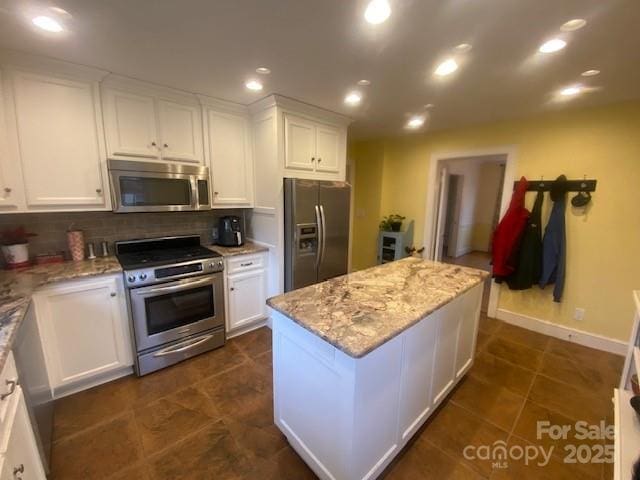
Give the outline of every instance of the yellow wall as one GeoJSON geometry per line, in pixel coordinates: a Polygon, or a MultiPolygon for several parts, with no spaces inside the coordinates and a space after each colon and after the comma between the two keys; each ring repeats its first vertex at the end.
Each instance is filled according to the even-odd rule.
{"type": "MultiPolygon", "coordinates": [[[[356,162],[354,240],[354,269],[375,265],[375,238],[380,215],[398,213],[416,221],[415,245],[422,246],[429,162],[432,154],[511,145],[516,148],[516,173],[532,179],[552,179],[561,174],[571,178],[595,178],[599,182],[587,215],[579,215],[569,207],[567,211],[567,274],[563,301],[559,305],[551,301],[551,288],[512,292],[503,287],[499,308],[617,339],[627,340],[633,313],[631,290],[640,288],[640,129],[640,101],[609,106],[549,113],[532,119],[471,127],[392,139],[354,143],[350,148],[350,158],[356,162]],[[581,322],[572,319],[575,307],[586,308],[586,316],[581,322]],[[358,215],[359,206],[366,214],[358,215]]],[[[528,195],[529,208],[534,196],[528,195]]]]}

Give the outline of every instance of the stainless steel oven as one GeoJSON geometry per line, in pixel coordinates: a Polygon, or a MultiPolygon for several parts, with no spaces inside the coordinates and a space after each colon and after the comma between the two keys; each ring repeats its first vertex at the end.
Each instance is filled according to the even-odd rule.
{"type": "Polygon", "coordinates": [[[206,210],[211,209],[209,177],[209,168],[202,166],[134,161],[115,160],[109,159],[108,165],[112,199],[113,211],[118,213],[141,212],[188,211],[206,210]]]}
{"type": "Polygon", "coordinates": [[[136,343],[139,351],[146,350],[224,325],[223,280],[222,273],[214,274],[174,281],[130,290],[131,309],[136,343]]]}

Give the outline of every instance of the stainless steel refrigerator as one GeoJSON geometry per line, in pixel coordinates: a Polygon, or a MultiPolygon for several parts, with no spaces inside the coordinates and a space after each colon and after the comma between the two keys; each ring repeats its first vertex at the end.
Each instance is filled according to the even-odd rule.
{"type": "Polygon", "coordinates": [[[342,182],[322,181],[284,178],[285,234],[285,292],[329,279],[347,273],[348,261],[350,201],[350,184],[342,182]]]}

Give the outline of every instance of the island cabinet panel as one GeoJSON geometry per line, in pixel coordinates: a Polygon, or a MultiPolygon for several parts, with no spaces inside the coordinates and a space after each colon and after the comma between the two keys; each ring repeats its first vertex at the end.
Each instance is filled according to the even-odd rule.
{"type": "Polygon", "coordinates": [[[438,329],[438,321],[423,321],[415,325],[408,330],[404,345],[404,359],[402,367],[401,385],[400,428],[403,441],[410,438],[429,415],[432,409],[432,389],[431,380],[433,371],[436,337],[438,329]],[[417,378],[426,380],[416,382],[417,378]]]}
{"type": "Polygon", "coordinates": [[[461,312],[456,353],[456,379],[460,378],[468,371],[472,364],[475,351],[481,304],[482,290],[481,286],[472,289],[460,298],[461,302],[461,312]]]}
{"type": "Polygon", "coordinates": [[[353,358],[278,311],[273,310],[274,411],[276,424],[286,436],[290,444],[321,479],[342,480],[362,480],[377,478],[471,366],[474,354],[482,285],[478,284],[453,300],[363,356],[353,358]]]}
{"type": "Polygon", "coordinates": [[[433,405],[436,406],[446,395],[453,385],[455,378],[455,374],[457,347],[459,336],[460,317],[462,312],[462,304],[461,302],[464,297],[459,297],[450,303],[445,307],[435,312],[434,315],[437,325],[437,339],[435,347],[435,356],[433,374],[433,405]]]}

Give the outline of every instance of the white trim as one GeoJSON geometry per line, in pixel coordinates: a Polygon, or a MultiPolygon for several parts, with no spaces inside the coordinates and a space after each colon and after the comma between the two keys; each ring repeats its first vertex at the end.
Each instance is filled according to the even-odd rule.
{"type": "Polygon", "coordinates": [[[510,324],[515,325],[536,332],[581,345],[620,355],[625,355],[627,351],[627,343],[623,341],[552,323],[544,320],[503,309],[498,309],[496,313],[496,318],[510,324]]]}
{"type": "MultiPolygon", "coordinates": [[[[491,156],[498,155],[506,155],[505,169],[500,216],[505,213],[510,201],[513,183],[515,179],[516,165],[517,161],[516,148],[513,144],[465,151],[436,152],[431,155],[427,180],[427,190],[423,239],[425,247],[423,257],[431,258],[433,247],[435,228],[433,211],[435,207],[436,187],[439,162],[456,158],[491,156]]],[[[487,314],[491,317],[496,317],[500,291],[500,285],[492,281],[487,314]]]]}

